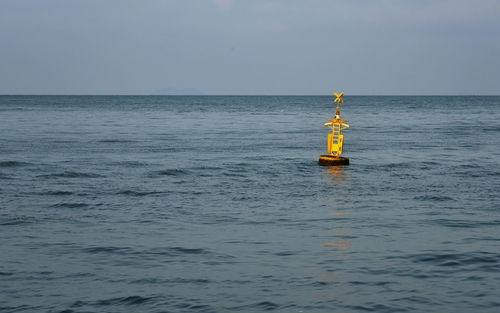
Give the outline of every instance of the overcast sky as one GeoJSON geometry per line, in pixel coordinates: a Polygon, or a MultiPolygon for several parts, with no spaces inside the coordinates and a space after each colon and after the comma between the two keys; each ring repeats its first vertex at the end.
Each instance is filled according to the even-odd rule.
{"type": "Polygon", "coordinates": [[[0,94],[150,94],[160,91],[174,93],[202,92],[206,94],[330,94],[334,91],[343,91],[349,95],[396,94],[500,94],[500,0],[227,0],[0,0],[0,94]]]}

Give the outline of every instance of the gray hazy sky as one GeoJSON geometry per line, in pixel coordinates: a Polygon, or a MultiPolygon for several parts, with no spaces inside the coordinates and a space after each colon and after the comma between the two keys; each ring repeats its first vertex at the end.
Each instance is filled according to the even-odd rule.
{"type": "Polygon", "coordinates": [[[158,90],[185,92],[191,88],[207,94],[330,94],[334,91],[343,91],[347,94],[500,94],[500,0],[220,0],[0,0],[0,94],[149,94],[158,90]]]}

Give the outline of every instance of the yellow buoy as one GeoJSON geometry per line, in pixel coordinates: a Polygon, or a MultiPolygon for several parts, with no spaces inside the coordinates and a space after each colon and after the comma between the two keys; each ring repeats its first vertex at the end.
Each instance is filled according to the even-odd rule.
{"type": "Polygon", "coordinates": [[[332,165],[349,165],[349,159],[341,156],[343,152],[344,135],[340,133],[349,127],[349,125],[345,124],[346,120],[341,119],[341,114],[340,103],[343,103],[343,98],[344,93],[343,92],[339,94],[335,93],[336,99],[333,101],[337,103],[335,119],[328,119],[329,123],[323,124],[332,129],[332,133],[328,134],[327,151],[330,155],[321,155],[319,159],[319,165],[331,166],[332,165]]]}

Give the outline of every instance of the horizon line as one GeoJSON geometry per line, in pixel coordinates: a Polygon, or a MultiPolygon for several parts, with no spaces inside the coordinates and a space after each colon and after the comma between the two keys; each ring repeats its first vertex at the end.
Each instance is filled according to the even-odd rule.
{"type": "MultiPolygon", "coordinates": [[[[27,94],[0,94],[0,96],[149,96],[153,97],[172,96],[210,97],[211,96],[217,97],[224,96],[245,96],[270,96],[268,97],[277,96],[291,96],[302,97],[306,96],[309,97],[316,96],[320,97],[329,96],[334,96],[330,94],[139,94],[141,93],[133,94],[80,94],[76,93],[72,94],[57,93],[53,94],[37,94],[35,93],[31,94],[25,93],[27,94]]],[[[472,96],[500,96],[500,94],[351,94],[346,96],[373,97],[384,96],[405,96],[418,97],[420,96],[424,97],[433,96],[465,96],[463,97],[472,96]]]]}

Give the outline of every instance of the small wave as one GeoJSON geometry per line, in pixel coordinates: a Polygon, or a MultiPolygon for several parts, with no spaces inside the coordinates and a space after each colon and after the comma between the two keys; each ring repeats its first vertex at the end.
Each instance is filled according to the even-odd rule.
{"type": "Polygon", "coordinates": [[[459,254],[455,253],[443,254],[439,254],[431,253],[415,255],[411,256],[411,258],[414,262],[421,263],[428,263],[433,264],[439,266],[454,266],[477,265],[486,263],[487,264],[494,264],[499,263],[499,259],[500,255],[493,253],[482,252],[478,253],[467,253],[459,254]]]}
{"type": "Polygon", "coordinates": [[[80,208],[87,207],[90,206],[86,203],[81,203],[74,202],[76,203],[68,202],[61,202],[63,203],[58,203],[51,206],[51,207],[56,208],[80,208]]]}
{"type": "Polygon", "coordinates": [[[5,218],[0,218],[0,225],[5,226],[18,225],[27,224],[31,224],[36,222],[38,220],[33,217],[27,216],[19,216],[15,217],[5,218]]]}
{"type": "Polygon", "coordinates": [[[487,174],[487,176],[500,176],[500,171],[488,171],[487,174]]]}
{"type": "MultiPolygon", "coordinates": [[[[208,193],[206,191],[202,191],[198,190],[198,191],[187,190],[183,190],[181,191],[176,191],[175,193],[179,194],[190,195],[194,196],[195,195],[200,195],[208,193]]],[[[182,184],[179,182],[175,182],[175,184],[182,184]]]]}
{"type": "Polygon", "coordinates": [[[176,256],[180,256],[188,254],[193,255],[198,255],[209,254],[208,250],[200,248],[192,248],[176,247],[160,248],[149,250],[144,251],[134,250],[129,247],[100,246],[84,248],[83,252],[96,254],[101,253],[111,254],[128,255],[139,255],[143,256],[150,255],[162,255],[175,257],[176,256]]]}
{"type": "Polygon", "coordinates": [[[453,201],[454,199],[448,196],[440,195],[421,195],[423,196],[418,196],[414,197],[415,200],[428,201],[434,201],[438,202],[445,201],[453,201]]]}
{"type": "Polygon", "coordinates": [[[184,169],[164,169],[166,170],[161,170],[152,172],[148,175],[149,177],[168,176],[182,176],[188,174],[188,171],[184,169]]]}
{"type": "Polygon", "coordinates": [[[71,195],[74,193],[69,191],[53,190],[55,191],[47,191],[38,193],[38,195],[67,195],[71,195]]]}
{"type": "Polygon", "coordinates": [[[436,219],[432,221],[432,222],[442,226],[450,227],[455,228],[477,228],[485,226],[500,226],[500,220],[482,221],[464,220],[442,219],[436,219]]]}
{"type": "Polygon", "coordinates": [[[269,301],[263,301],[255,303],[241,306],[240,306],[228,308],[232,311],[236,311],[243,310],[241,311],[254,310],[259,310],[270,311],[278,309],[280,306],[279,304],[269,301]]]}
{"type": "Polygon", "coordinates": [[[133,143],[138,141],[126,139],[101,139],[103,140],[98,140],[98,142],[103,143],[133,143]]]}
{"type": "Polygon", "coordinates": [[[405,310],[407,309],[396,307],[392,307],[381,304],[375,304],[371,305],[348,305],[343,307],[350,309],[351,309],[356,312],[405,312],[409,310],[405,310]]]}
{"type": "Polygon", "coordinates": [[[428,166],[440,165],[440,163],[435,161],[434,161],[423,161],[419,163],[426,166],[428,166]]]}
{"type": "Polygon", "coordinates": [[[103,177],[103,176],[98,174],[92,173],[79,172],[71,171],[65,171],[65,172],[49,174],[41,175],[36,176],[39,177],[49,178],[53,177],[70,178],[94,178],[103,177]]]}
{"type": "Polygon", "coordinates": [[[432,304],[437,304],[430,299],[426,297],[420,296],[416,296],[408,296],[393,300],[397,302],[399,301],[408,302],[418,303],[421,304],[421,303],[432,304]]]}
{"type": "Polygon", "coordinates": [[[147,166],[148,164],[147,162],[137,161],[117,161],[119,162],[115,162],[109,163],[113,165],[118,165],[128,167],[138,167],[147,166]]]}
{"type": "Polygon", "coordinates": [[[237,172],[233,171],[232,171],[230,172],[222,172],[223,176],[230,177],[246,177],[249,175],[245,174],[246,171],[237,172]]]}
{"type": "Polygon", "coordinates": [[[271,224],[275,224],[275,222],[274,221],[264,220],[247,220],[249,221],[244,221],[240,223],[243,225],[262,225],[271,224]]]}
{"type": "Polygon", "coordinates": [[[10,306],[12,307],[6,306],[0,306],[0,311],[3,312],[13,312],[30,311],[34,311],[34,308],[23,304],[24,305],[14,306],[10,306]]]}
{"type": "Polygon", "coordinates": [[[214,166],[197,166],[199,167],[195,167],[188,169],[192,172],[195,172],[197,176],[204,177],[211,177],[216,175],[222,168],[214,166]]]}
{"type": "Polygon", "coordinates": [[[243,194],[239,194],[231,198],[232,201],[249,201],[254,200],[259,198],[256,196],[251,196],[243,194]]]}
{"type": "Polygon", "coordinates": [[[481,129],[484,131],[499,132],[500,132],[500,127],[494,126],[489,126],[491,127],[486,126],[481,129]]]}
{"type": "Polygon", "coordinates": [[[112,247],[106,246],[108,247],[94,247],[82,249],[86,252],[89,253],[115,253],[119,254],[130,253],[131,251],[131,249],[127,247],[112,247]]]}
{"type": "Polygon", "coordinates": [[[269,244],[269,242],[260,241],[256,241],[236,240],[229,240],[231,241],[226,241],[226,243],[231,244],[245,244],[258,245],[262,245],[269,244]]]}
{"type": "Polygon", "coordinates": [[[201,312],[214,312],[214,310],[208,305],[198,304],[183,303],[179,304],[176,304],[175,307],[182,309],[187,309],[191,311],[199,310],[201,312]]]}
{"type": "Polygon", "coordinates": [[[273,255],[280,256],[291,256],[296,254],[295,252],[289,251],[281,251],[283,252],[278,252],[273,255]]]}
{"type": "Polygon", "coordinates": [[[376,281],[372,282],[364,281],[351,281],[348,283],[355,286],[359,285],[360,286],[366,285],[371,286],[386,286],[390,285],[399,284],[399,283],[391,281],[376,281]]]}
{"type": "Polygon", "coordinates": [[[148,278],[142,278],[144,279],[140,279],[129,282],[132,284],[207,284],[212,282],[211,280],[205,279],[190,279],[180,278],[170,279],[148,278]]]}
{"type": "Polygon", "coordinates": [[[74,302],[71,306],[72,307],[80,307],[86,305],[86,302],[78,300],[74,302]]]}
{"type": "Polygon", "coordinates": [[[479,170],[475,169],[476,170],[470,169],[472,170],[458,171],[452,172],[451,174],[455,176],[460,178],[464,177],[475,178],[481,178],[489,176],[496,176],[498,172],[492,171],[483,170],[479,170]]]}
{"type": "Polygon", "coordinates": [[[467,164],[463,164],[457,165],[452,167],[452,169],[466,169],[475,170],[483,167],[482,166],[482,165],[477,164],[473,163],[469,163],[467,164]]]}
{"type": "Polygon", "coordinates": [[[96,302],[97,305],[106,305],[104,306],[113,305],[133,305],[142,304],[149,301],[153,299],[153,297],[131,296],[127,296],[129,297],[121,297],[102,300],[96,302]]]}
{"type": "Polygon", "coordinates": [[[206,255],[211,253],[208,250],[200,248],[194,248],[174,247],[169,247],[165,248],[158,248],[154,249],[144,252],[145,254],[158,255],[162,255],[174,257],[181,257],[186,255],[206,255]]]}
{"type": "Polygon", "coordinates": [[[118,192],[117,194],[135,196],[143,196],[155,194],[162,194],[166,192],[158,191],[138,191],[129,189],[127,190],[123,190],[118,192]]]}
{"type": "Polygon", "coordinates": [[[8,168],[13,167],[18,167],[30,165],[30,163],[18,161],[0,161],[0,167],[6,167],[8,168]]]}
{"type": "Polygon", "coordinates": [[[399,163],[393,163],[385,164],[377,166],[376,167],[382,170],[402,169],[403,169],[415,167],[416,163],[414,162],[401,162],[399,163]]]}
{"type": "Polygon", "coordinates": [[[96,277],[97,275],[93,273],[83,272],[78,272],[80,273],[75,273],[66,275],[63,277],[70,279],[86,277],[96,277]]]}
{"type": "Polygon", "coordinates": [[[13,179],[13,178],[2,173],[0,173],[0,179],[9,180],[9,179],[13,179]]]}
{"type": "Polygon", "coordinates": [[[200,248],[191,248],[177,247],[173,247],[168,249],[170,251],[181,254],[208,254],[208,251],[204,249],[200,248]]]}
{"type": "Polygon", "coordinates": [[[198,284],[206,284],[212,282],[211,280],[205,279],[192,279],[176,278],[168,281],[172,283],[176,283],[191,284],[191,283],[198,284]]]}
{"type": "Polygon", "coordinates": [[[221,167],[213,166],[200,166],[196,167],[190,168],[191,170],[198,171],[216,170],[218,170],[222,169],[221,167]]]}

